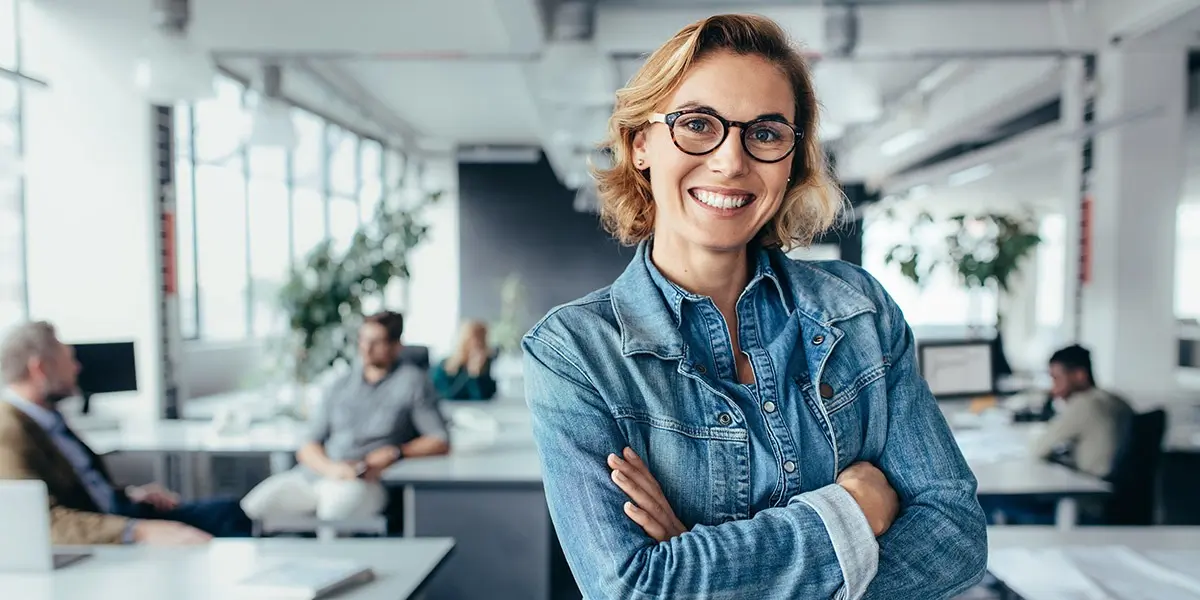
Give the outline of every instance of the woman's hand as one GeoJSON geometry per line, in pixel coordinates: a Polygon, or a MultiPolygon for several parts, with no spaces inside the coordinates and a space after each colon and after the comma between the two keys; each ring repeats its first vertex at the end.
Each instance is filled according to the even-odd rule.
{"type": "Polygon", "coordinates": [[[612,479],[617,485],[633,501],[624,503],[625,514],[642,528],[651,537],[660,543],[669,540],[688,531],[676,517],[660,486],[651,474],[647,466],[631,448],[624,448],[624,459],[612,453],[608,457],[608,464],[612,470],[612,479]]]}

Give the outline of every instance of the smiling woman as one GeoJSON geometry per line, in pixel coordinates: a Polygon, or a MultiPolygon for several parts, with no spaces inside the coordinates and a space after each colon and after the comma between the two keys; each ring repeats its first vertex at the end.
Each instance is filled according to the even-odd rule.
{"type": "Polygon", "coordinates": [[[842,262],[805,262],[788,259],[783,250],[807,244],[836,220],[842,201],[831,180],[816,133],[818,109],[808,68],[776,23],[757,16],[721,15],[688,26],[654,53],[618,96],[608,133],[614,166],[597,174],[604,223],[619,240],[639,246],[633,262],[612,285],[552,311],[524,337],[526,383],[550,510],[569,562],[586,598],[844,598],[933,599],[950,597],[981,578],[986,560],[986,534],[974,480],[929,390],[917,372],[912,333],[892,299],[867,272],[842,262]]]}

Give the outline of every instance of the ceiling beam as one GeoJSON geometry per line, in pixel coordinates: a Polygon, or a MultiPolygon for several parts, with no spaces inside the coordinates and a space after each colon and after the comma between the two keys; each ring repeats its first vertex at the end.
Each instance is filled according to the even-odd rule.
{"type": "Polygon", "coordinates": [[[863,180],[877,187],[907,166],[948,146],[971,139],[1010,119],[1050,100],[1061,91],[1060,61],[1053,59],[1009,59],[985,62],[966,74],[954,85],[931,95],[922,116],[911,120],[896,114],[891,120],[873,125],[867,132],[839,152],[838,171],[847,180],[863,180]],[[880,147],[888,140],[915,127],[924,131],[924,139],[907,150],[894,156],[885,156],[880,147]]]}
{"type": "Polygon", "coordinates": [[[1093,16],[1100,24],[1106,41],[1115,42],[1133,41],[1148,37],[1184,18],[1200,19],[1200,0],[1100,0],[1093,4],[1093,16]]]}
{"type": "MultiPolygon", "coordinates": [[[[993,2],[947,3],[925,2],[916,4],[865,4],[858,6],[858,44],[850,58],[857,60],[932,58],[995,58],[1007,56],[1045,56],[1084,52],[1096,47],[1095,29],[1088,15],[1056,2],[993,2]]],[[[597,5],[595,40],[602,49],[621,55],[645,54],[651,52],[681,28],[721,9],[715,6],[663,8],[601,3],[597,5]]],[[[824,11],[819,5],[755,6],[728,4],[725,8],[732,12],[753,12],[774,19],[786,29],[792,38],[819,53],[827,52],[824,28],[824,11]]]]}

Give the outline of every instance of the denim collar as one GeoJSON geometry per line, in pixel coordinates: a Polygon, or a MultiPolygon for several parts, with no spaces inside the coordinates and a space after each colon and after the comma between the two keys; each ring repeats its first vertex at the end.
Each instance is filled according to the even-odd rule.
{"type": "MultiPolygon", "coordinates": [[[[682,301],[697,302],[706,298],[687,291],[668,279],[654,264],[651,258],[652,240],[642,244],[645,248],[639,247],[638,255],[642,257],[644,266],[654,283],[666,301],[677,326],[682,323],[682,301]]],[[[754,274],[744,289],[752,290],[759,284],[769,280],[784,306],[789,316],[793,310],[781,284],[770,264],[770,255],[764,248],[756,251],[756,264],[754,274]]]]}
{"type": "MultiPolygon", "coordinates": [[[[638,353],[648,353],[663,359],[682,358],[684,343],[679,328],[680,305],[685,297],[700,298],[675,286],[659,273],[649,259],[651,241],[643,241],[627,268],[611,287],[611,300],[622,338],[622,353],[626,356],[638,353]],[[656,280],[656,276],[667,285],[665,289],[656,280]]],[[[773,281],[790,313],[798,313],[810,320],[824,326],[867,312],[875,312],[874,303],[846,281],[806,262],[789,259],[782,251],[760,249],[760,256],[752,284],[766,278],[773,281]]]]}

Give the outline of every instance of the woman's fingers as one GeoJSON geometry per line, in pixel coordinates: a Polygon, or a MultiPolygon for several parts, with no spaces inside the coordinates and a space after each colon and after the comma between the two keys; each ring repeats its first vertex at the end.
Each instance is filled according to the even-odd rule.
{"type": "Polygon", "coordinates": [[[635,505],[631,502],[624,503],[624,511],[627,516],[641,527],[652,538],[659,542],[663,542],[670,539],[665,528],[648,513],[635,505]]]}
{"type": "Polygon", "coordinates": [[[623,451],[624,459],[648,479],[653,488],[660,494],[662,494],[661,487],[650,472],[648,467],[636,453],[632,448],[626,447],[623,451]]]}
{"type": "Polygon", "coordinates": [[[656,503],[657,515],[658,519],[667,529],[669,534],[673,531],[675,535],[683,533],[686,529],[676,516],[660,485],[650,472],[648,468],[637,453],[627,447],[622,451],[625,458],[624,466],[620,460],[611,461],[616,469],[626,472],[631,472],[640,484],[656,503]]]}
{"type": "Polygon", "coordinates": [[[626,476],[633,480],[648,493],[663,499],[663,504],[666,504],[665,497],[660,487],[643,463],[639,459],[638,463],[634,463],[614,455],[610,457],[610,465],[613,469],[621,472],[626,476]]]}

